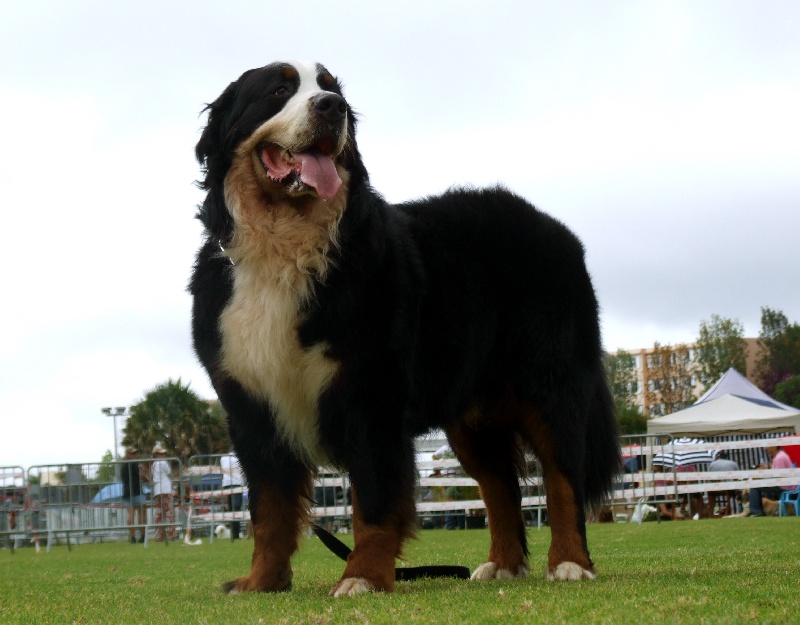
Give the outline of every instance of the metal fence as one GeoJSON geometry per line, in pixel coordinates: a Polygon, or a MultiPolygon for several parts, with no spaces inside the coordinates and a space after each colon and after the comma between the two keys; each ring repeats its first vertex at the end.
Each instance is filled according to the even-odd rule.
{"type": "MultiPolygon", "coordinates": [[[[431,528],[444,527],[448,529],[485,527],[487,522],[484,503],[480,496],[477,482],[465,474],[457,459],[445,458],[434,460],[417,462],[420,473],[418,495],[416,507],[423,528],[431,528]]],[[[519,481],[521,492],[521,506],[527,522],[541,527],[545,521],[546,501],[541,466],[538,460],[529,454],[526,458],[525,474],[519,481]]]]}
{"type": "Polygon", "coordinates": [[[644,499],[650,502],[663,503],[673,503],[677,497],[676,481],[677,463],[667,463],[659,464],[653,460],[659,457],[668,457],[674,453],[674,438],[669,435],[626,435],[621,437],[621,451],[623,466],[623,472],[614,484],[612,501],[630,503],[644,499]]]}
{"type": "Polygon", "coordinates": [[[31,524],[26,509],[28,493],[24,469],[19,466],[0,467],[0,545],[7,545],[12,549],[21,544],[26,538],[31,524]]]}
{"type": "MultiPolygon", "coordinates": [[[[193,540],[202,535],[211,539],[247,537],[249,523],[248,490],[235,456],[228,454],[193,456],[184,467],[178,458],[166,458],[170,492],[155,492],[155,458],[100,463],[37,465],[26,470],[18,466],[0,467],[0,547],[15,548],[23,544],[68,544],[112,540],[155,541],[193,540]],[[137,475],[141,492],[132,484],[137,475]]],[[[757,437],[679,445],[668,435],[622,437],[622,458],[625,468],[616,481],[607,508],[616,520],[627,520],[635,506],[643,501],[656,506],[688,505],[690,511],[714,507],[719,496],[731,498],[749,486],[785,486],[800,483],[800,470],[746,470],[734,472],[709,472],[704,465],[690,467],[686,473],[676,464],[660,467],[655,460],[678,451],[703,452],[725,448],[734,456],[763,458],[765,446],[800,445],[800,437],[757,437]]],[[[416,505],[422,527],[485,527],[485,507],[474,480],[464,474],[455,458],[429,459],[431,449],[418,450],[419,487],[416,505]]],[[[315,521],[333,531],[350,531],[352,510],[349,477],[337,471],[321,468],[314,481],[310,514],[315,521]]],[[[541,467],[534,457],[528,456],[527,475],[520,479],[522,508],[529,523],[541,527],[547,507],[541,467]]]]}
{"type": "Polygon", "coordinates": [[[733,442],[743,442],[774,440],[774,439],[793,436],[794,432],[786,432],[782,433],[770,433],[750,435],[722,436],[718,436],[704,437],[704,441],[708,443],[715,443],[718,448],[728,450],[730,455],[730,459],[736,462],[741,470],[756,469],[760,466],[768,463],[769,457],[765,451],[764,447],[755,447],[749,446],[741,448],[730,448],[727,444],[733,442]]]}
{"type": "Polygon", "coordinates": [[[709,471],[709,461],[700,462],[691,459],[699,457],[713,458],[718,450],[726,449],[733,458],[767,458],[766,447],[800,445],[800,437],[794,435],[786,437],[755,435],[753,436],[719,437],[681,444],[671,440],[657,441],[658,437],[648,435],[638,442],[632,442],[629,436],[623,449],[623,458],[639,457],[639,473],[627,470],[622,477],[624,483],[614,491],[613,503],[615,512],[620,512],[620,506],[631,507],[632,503],[641,501],[681,505],[691,517],[704,518],[723,515],[717,513],[724,508],[728,514],[736,514],[743,507],[742,490],[759,487],[791,487],[800,483],[800,468],[775,470],[742,465],[738,471],[709,471]],[[685,464],[676,461],[669,475],[657,467],[653,459],[659,456],[688,456],[685,464]]]}
{"type": "MultiPolygon", "coordinates": [[[[234,540],[249,535],[249,501],[247,485],[236,457],[230,454],[192,455],[186,467],[187,487],[192,506],[189,522],[193,536],[208,536],[211,541],[221,538],[234,540]]],[[[310,507],[310,516],[319,524],[332,531],[349,531],[351,523],[352,507],[350,503],[350,487],[348,478],[340,472],[321,468],[313,482],[313,500],[310,507]]]]}
{"type": "Polygon", "coordinates": [[[190,511],[187,522],[193,537],[208,536],[212,542],[217,538],[244,538],[248,533],[249,516],[248,509],[248,494],[245,481],[237,458],[231,454],[193,455],[187,463],[184,480],[187,486],[188,498],[190,502],[190,511]]]}
{"type": "Polygon", "coordinates": [[[167,542],[177,540],[179,532],[186,524],[184,486],[179,477],[182,473],[180,460],[176,458],[147,458],[129,461],[77,464],[41,465],[30,467],[27,473],[27,499],[25,504],[31,541],[37,543],[46,538],[48,551],[54,544],[63,540],[71,548],[73,543],[128,539],[145,543],[150,540],[167,542]],[[165,462],[168,467],[168,485],[160,490],[152,482],[152,473],[157,462],[165,462]],[[141,486],[141,491],[131,483],[135,477],[141,486]]]}

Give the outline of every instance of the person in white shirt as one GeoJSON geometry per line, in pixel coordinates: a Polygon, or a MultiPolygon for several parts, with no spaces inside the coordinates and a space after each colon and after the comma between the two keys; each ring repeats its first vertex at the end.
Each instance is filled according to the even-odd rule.
{"type": "MultiPolygon", "coordinates": [[[[242,513],[243,503],[243,494],[240,490],[244,483],[240,466],[238,460],[235,456],[223,456],[220,460],[222,475],[221,489],[230,489],[233,491],[228,494],[228,510],[234,512],[242,513]]],[[[241,521],[231,521],[231,537],[234,541],[240,537],[241,521]]]]}
{"type": "Polygon", "coordinates": [[[165,541],[165,529],[170,540],[176,540],[177,532],[174,523],[174,513],[173,492],[171,476],[171,469],[169,463],[165,460],[167,453],[166,449],[158,442],[152,450],[152,455],[155,459],[152,464],[151,475],[151,480],[154,504],[155,539],[159,541],[165,541]],[[164,523],[169,525],[165,528],[164,523]]]}

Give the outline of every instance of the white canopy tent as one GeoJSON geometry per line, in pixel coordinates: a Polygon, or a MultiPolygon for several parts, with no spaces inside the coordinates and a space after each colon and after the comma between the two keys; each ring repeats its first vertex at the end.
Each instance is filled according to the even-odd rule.
{"type": "Polygon", "coordinates": [[[784,409],[776,406],[774,400],[764,401],[759,399],[747,398],[731,394],[725,394],[714,399],[706,400],[678,412],[648,421],[647,434],[670,434],[674,436],[690,436],[694,435],[717,436],[779,432],[791,432],[800,433],[800,411],[796,409],[784,409]]]}
{"type": "Polygon", "coordinates": [[[797,409],[777,401],[762,391],[734,368],[730,368],[705,394],[703,394],[695,404],[699,404],[719,398],[727,394],[735,395],[742,398],[757,401],[765,405],[791,411],[795,411],[797,409]]]}

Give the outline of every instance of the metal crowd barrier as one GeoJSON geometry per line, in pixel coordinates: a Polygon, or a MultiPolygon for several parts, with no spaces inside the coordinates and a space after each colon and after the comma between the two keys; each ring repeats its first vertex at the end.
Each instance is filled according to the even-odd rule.
{"type": "MultiPolygon", "coordinates": [[[[445,458],[431,461],[418,461],[417,466],[420,473],[418,496],[416,507],[423,528],[435,528],[444,526],[449,529],[462,528],[480,528],[486,526],[485,504],[480,497],[477,482],[463,472],[458,460],[445,458]]],[[[535,457],[528,455],[526,459],[526,475],[520,479],[521,496],[521,507],[528,523],[534,524],[534,515],[537,528],[543,527],[546,502],[541,466],[535,457]]]]}
{"type": "MultiPolygon", "coordinates": [[[[74,543],[129,539],[131,534],[147,543],[151,540],[191,540],[203,534],[211,539],[246,537],[249,523],[248,490],[234,455],[227,454],[191,456],[185,468],[178,458],[169,458],[173,490],[163,509],[152,495],[149,473],[153,458],[101,463],[37,465],[25,470],[19,466],[0,467],[0,547],[15,548],[29,542],[37,546],[46,539],[48,549],[63,539],[70,549],[74,543]],[[144,490],[144,517],[129,521],[129,507],[123,499],[123,482],[135,471],[140,471],[144,490]]],[[[637,503],[677,505],[684,498],[693,506],[708,506],[720,496],[759,486],[784,486],[800,483],[800,469],[721,472],[679,470],[677,464],[659,468],[655,459],[679,452],[707,452],[723,448],[732,451],[751,449],[758,455],[764,447],[800,445],[800,436],[711,442],[679,445],[668,435],[642,435],[622,437],[622,459],[626,470],[617,479],[608,505],[614,514],[628,518],[637,503]]],[[[455,518],[461,527],[484,527],[486,506],[479,496],[475,481],[463,474],[457,459],[417,460],[420,477],[416,507],[423,526],[437,527],[455,518]]],[[[351,524],[350,482],[346,475],[321,467],[313,485],[312,519],[332,531],[349,531],[351,524]]],[[[529,457],[528,475],[520,481],[523,509],[529,522],[540,527],[546,505],[541,468],[535,458],[529,457]]]]}
{"type": "MultiPolygon", "coordinates": [[[[624,435],[620,437],[623,471],[617,478],[614,484],[610,504],[616,518],[621,519],[623,515],[627,517],[630,511],[641,501],[656,506],[663,504],[671,506],[677,505],[680,501],[677,486],[678,463],[668,464],[658,464],[653,461],[659,457],[663,458],[674,457],[674,440],[671,435],[624,435]]],[[[660,520],[660,514],[656,517],[660,520]]]]}
{"type": "Polygon", "coordinates": [[[611,504],[617,513],[621,506],[631,508],[636,502],[644,500],[648,503],[677,503],[685,501],[690,515],[697,514],[699,518],[710,517],[709,508],[713,509],[719,500],[726,499],[732,513],[736,513],[740,508],[739,496],[742,490],[756,487],[789,486],[800,483],[800,469],[778,470],[756,469],[741,466],[739,471],[708,472],[708,463],[687,462],[687,466],[693,466],[695,470],[682,472],[676,465],[668,471],[657,471],[654,465],[654,457],[697,453],[712,456],[719,450],[728,450],[733,456],[737,452],[745,452],[749,455],[766,456],[762,448],[773,446],[787,447],[800,444],[800,436],[786,436],[703,442],[679,444],[666,435],[658,436],[642,436],[638,442],[634,437],[623,437],[623,458],[637,457],[641,459],[638,470],[627,471],[621,476],[622,484],[616,486],[611,504]]]}
{"type": "Polygon", "coordinates": [[[339,531],[350,531],[352,527],[352,516],[351,491],[349,477],[345,474],[329,468],[321,468],[314,481],[313,488],[314,501],[311,510],[311,516],[315,522],[332,532],[339,531]]]}
{"type": "Polygon", "coordinates": [[[190,511],[187,521],[187,532],[191,532],[191,537],[206,536],[213,542],[217,538],[228,538],[233,539],[246,537],[249,518],[247,488],[237,458],[230,454],[205,454],[190,457],[183,477],[190,503],[190,511]],[[217,529],[220,525],[224,528],[224,532],[217,529]]]}
{"type": "Polygon", "coordinates": [[[149,470],[155,458],[135,459],[137,460],[79,464],[42,465],[30,467],[27,474],[28,490],[27,510],[31,518],[29,534],[32,541],[38,543],[46,537],[48,550],[63,537],[70,550],[73,543],[95,542],[124,539],[134,532],[138,541],[146,544],[151,539],[167,543],[178,538],[178,533],[186,524],[183,483],[176,478],[182,474],[179,458],[163,458],[170,466],[172,478],[172,493],[162,497],[153,497],[149,482],[149,470]],[[140,466],[144,499],[143,504],[145,519],[128,522],[128,504],[123,498],[123,480],[134,471],[140,471],[140,466]]]}
{"type": "Polygon", "coordinates": [[[7,546],[12,550],[21,544],[27,537],[32,521],[27,509],[28,495],[24,469],[20,466],[0,467],[0,546],[7,546]]]}
{"type": "MultiPolygon", "coordinates": [[[[233,539],[247,536],[250,521],[248,489],[237,458],[230,454],[193,455],[189,460],[184,478],[192,505],[191,513],[188,520],[192,536],[206,536],[212,541],[220,538],[233,539]]],[[[314,500],[310,508],[311,517],[318,523],[333,531],[349,530],[352,511],[349,499],[349,481],[345,475],[322,468],[314,479],[313,488],[314,500]]]]}

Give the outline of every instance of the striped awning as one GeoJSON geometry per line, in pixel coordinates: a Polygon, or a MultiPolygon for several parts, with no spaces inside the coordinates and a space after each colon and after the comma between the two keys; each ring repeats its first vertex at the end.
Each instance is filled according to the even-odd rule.
{"type": "Polygon", "coordinates": [[[660,453],[653,456],[653,465],[673,468],[692,465],[696,466],[710,464],[714,459],[712,451],[690,451],[682,452],[678,450],[678,446],[703,443],[703,439],[687,438],[678,438],[673,443],[676,449],[675,452],[660,453]]]}

